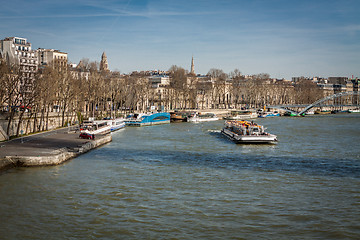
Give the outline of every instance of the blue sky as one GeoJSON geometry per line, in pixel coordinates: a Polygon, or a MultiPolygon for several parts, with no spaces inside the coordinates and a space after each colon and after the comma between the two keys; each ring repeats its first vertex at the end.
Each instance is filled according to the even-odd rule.
{"type": "Polygon", "coordinates": [[[0,38],[15,36],[27,38],[34,48],[51,48],[67,52],[70,61],[77,64],[81,58],[88,58],[92,61],[99,61],[104,50],[108,57],[110,69],[126,73],[136,70],[147,70],[156,69],[167,70],[174,64],[190,70],[191,57],[194,56],[196,73],[206,74],[211,68],[218,68],[228,73],[237,68],[244,74],[268,73],[273,77],[289,79],[293,76],[355,76],[360,77],[360,0],[199,0],[97,0],[31,0],[15,0],[9,1],[1,0],[0,17],[0,38]]]}

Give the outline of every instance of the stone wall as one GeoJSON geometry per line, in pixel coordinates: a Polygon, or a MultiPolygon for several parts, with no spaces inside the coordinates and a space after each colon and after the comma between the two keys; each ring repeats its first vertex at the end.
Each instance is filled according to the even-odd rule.
{"type": "MultiPolygon", "coordinates": [[[[53,112],[49,114],[49,119],[47,123],[46,118],[40,120],[40,115],[38,114],[36,119],[28,113],[24,113],[23,119],[20,125],[20,129],[19,134],[26,134],[34,132],[34,125],[37,133],[38,128],[41,124],[41,131],[46,129],[46,123],[48,126],[47,130],[55,129],[62,126],[62,118],[60,113],[53,112]]],[[[6,135],[8,124],[8,114],[0,114],[0,141],[6,140],[10,137],[16,135],[16,133],[19,121],[19,115],[17,114],[13,120],[10,126],[9,136],[6,135]]],[[[75,124],[77,120],[76,114],[66,114],[65,117],[65,122],[68,122],[72,124],[75,124]]]]}
{"type": "Polygon", "coordinates": [[[0,126],[0,141],[8,140],[9,138],[5,131],[3,129],[1,125],[0,126]]]}

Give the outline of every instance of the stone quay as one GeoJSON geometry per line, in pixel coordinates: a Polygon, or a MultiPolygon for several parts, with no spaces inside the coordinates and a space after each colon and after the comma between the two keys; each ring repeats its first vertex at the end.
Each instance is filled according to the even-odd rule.
{"type": "Polygon", "coordinates": [[[93,149],[112,141],[111,134],[100,135],[96,135],[94,140],[84,139],[79,138],[79,131],[69,131],[68,128],[62,128],[57,130],[49,131],[15,139],[10,141],[0,142],[0,170],[3,170],[16,167],[24,167],[45,166],[58,165],[81,154],[85,153],[93,149]]]}

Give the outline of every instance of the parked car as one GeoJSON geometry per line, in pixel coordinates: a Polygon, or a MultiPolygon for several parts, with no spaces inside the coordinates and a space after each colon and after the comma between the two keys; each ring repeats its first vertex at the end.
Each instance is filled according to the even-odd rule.
{"type": "Polygon", "coordinates": [[[86,139],[94,139],[95,137],[95,135],[87,133],[81,133],[79,136],[79,138],[86,139]]]}

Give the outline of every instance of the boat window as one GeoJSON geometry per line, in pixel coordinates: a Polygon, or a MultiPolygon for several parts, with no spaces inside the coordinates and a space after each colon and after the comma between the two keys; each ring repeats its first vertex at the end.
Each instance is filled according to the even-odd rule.
{"type": "Polygon", "coordinates": [[[107,125],[107,122],[103,122],[98,124],[97,125],[98,129],[99,128],[103,127],[107,125]]]}
{"type": "Polygon", "coordinates": [[[169,118],[165,116],[159,116],[157,117],[156,117],[152,120],[164,120],[169,118]]]}

